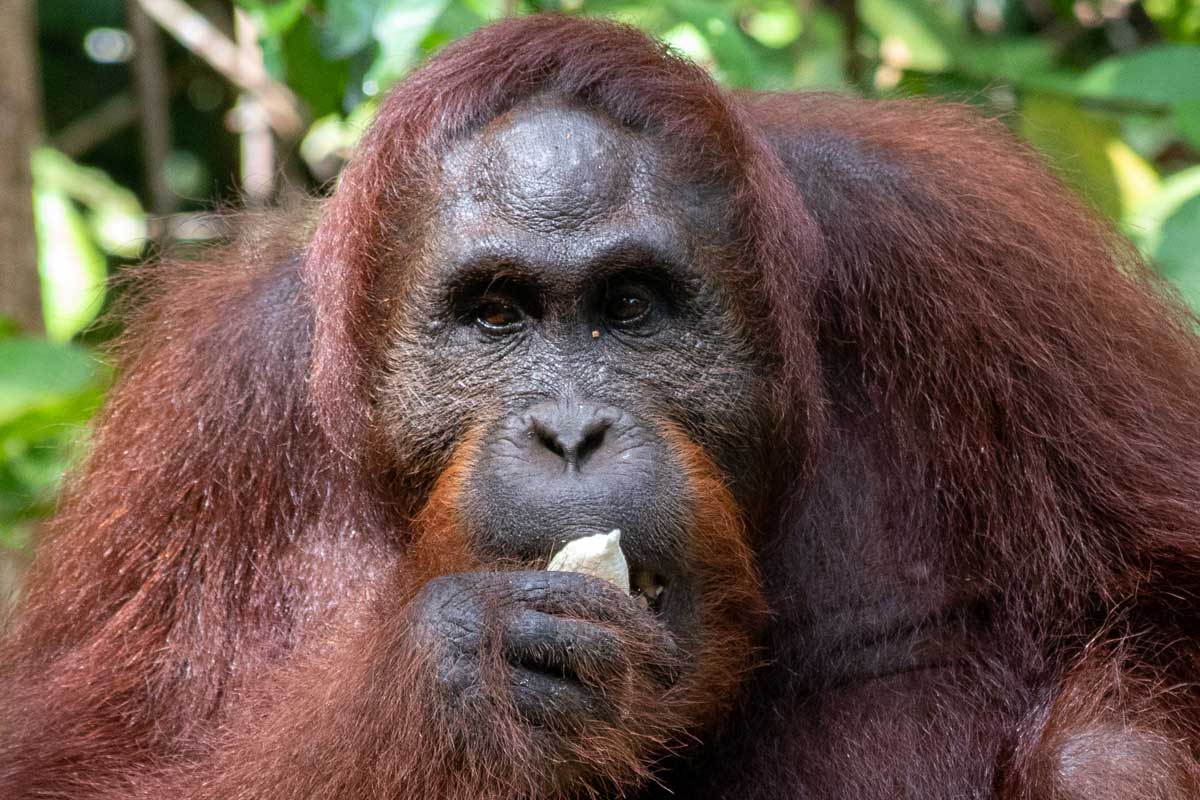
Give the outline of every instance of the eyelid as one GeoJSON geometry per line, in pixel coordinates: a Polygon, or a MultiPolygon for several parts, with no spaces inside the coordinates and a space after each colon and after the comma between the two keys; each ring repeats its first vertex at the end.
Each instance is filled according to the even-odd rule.
{"type": "Polygon", "coordinates": [[[446,285],[447,293],[456,296],[474,295],[479,296],[498,288],[514,287],[518,293],[534,296],[542,294],[543,290],[540,277],[536,272],[528,269],[519,260],[498,254],[483,254],[452,267],[446,285]]]}

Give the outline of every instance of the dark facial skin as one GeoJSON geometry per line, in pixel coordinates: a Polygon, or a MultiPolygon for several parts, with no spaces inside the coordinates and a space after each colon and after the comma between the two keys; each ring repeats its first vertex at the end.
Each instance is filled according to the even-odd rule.
{"type": "MultiPolygon", "coordinates": [[[[569,539],[619,528],[631,570],[653,573],[666,588],[659,605],[644,612],[684,650],[696,631],[695,577],[686,551],[693,507],[683,467],[668,445],[668,428],[680,432],[713,458],[745,507],[754,505],[764,435],[766,368],[744,332],[736,298],[724,293],[719,275],[736,253],[725,218],[726,199],[719,185],[685,173],[672,159],[669,144],[625,128],[597,112],[539,98],[503,115],[451,148],[442,161],[435,213],[415,244],[418,267],[387,290],[393,296],[386,369],[376,394],[378,429],[392,469],[410,486],[438,473],[455,446],[469,436],[475,450],[458,511],[472,546],[484,560],[514,560],[540,567],[569,539]]],[[[493,573],[447,576],[431,592],[463,598],[460,603],[424,603],[427,630],[464,629],[463,616],[482,594],[510,609],[557,581],[607,604],[634,604],[600,582],[557,573],[515,572],[498,581],[493,573]]],[[[587,626],[535,625],[527,620],[507,636],[544,639],[543,652],[589,653],[605,638],[587,626]]],[[[561,663],[543,685],[539,696],[571,676],[561,663]]],[[[561,703],[561,713],[579,715],[591,706],[581,700],[561,703]]],[[[547,712],[544,699],[517,704],[540,719],[547,712]]],[[[465,650],[448,637],[448,659],[462,661],[465,650]]]]}

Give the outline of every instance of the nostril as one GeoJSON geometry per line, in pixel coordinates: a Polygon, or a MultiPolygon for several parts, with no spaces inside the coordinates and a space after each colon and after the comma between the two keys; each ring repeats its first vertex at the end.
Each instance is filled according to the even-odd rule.
{"type": "Polygon", "coordinates": [[[565,458],[564,450],[557,436],[551,432],[542,429],[538,429],[536,434],[541,444],[551,452],[560,457],[565,458]]]}
{"type": "Polygon", "coordinates": [[[533,441],[565,463],[568,469],[577,469],[604,446],[607,432],[613,421],[608,415],[594,414],[580,420],[580,415],[560,413],[553,414],[536,414],[529,418],[528,432],[533,441]]]}
{"type": "Polygon", "coordinates": [[[583,431],[583,436],[578,445],[576,459],[579,463],[583,462],[602,446],[609,426],[607,422],[592,425],[583,431]]]}

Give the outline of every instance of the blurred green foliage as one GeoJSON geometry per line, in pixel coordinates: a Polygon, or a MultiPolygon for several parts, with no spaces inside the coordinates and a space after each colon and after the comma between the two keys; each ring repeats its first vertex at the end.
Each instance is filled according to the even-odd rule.
{"type": "MultiPolygon", "coordinates": [[[[1038,149],[1090,203],[1113,219],[1197,308],[1200,304],[1200,1],[1186,0],[859,0],[855,3],[794,0],[236,0],[257,25],[267,69],[301,98],[311,124],[292,156],[289,176],[320,192],[368,123],[379,95],[429,53],[502,15],[543,11],[600,15],[632,23],[664,39],[729,85],[764,90],[819,89],[882,96],[943,96],[1001,116],[1038,149]]],[[[35,195],[47,340],[23,337],[0,320],[0,545],[22,546],[34,521],[49,511],[63,467],[79,453],[87,422],[109,378],[90,349],[112,334],[107,327],[87,327],[107,301],[103,281],[139,255],[146,230],[135,130],[122,127],[73,160],[47,147],[34,155],[35,195]]],[[[167,62],[175,93],[170,109],[174,146],[167,177],[185,211],[236,199],[237,135],[227,124],[238,93],[179,44],[169,44],[167,62]]],[[[41,0],[38,4],[48,141],[95,106],[130,88],[127,58],[99,58],[86,44],[97,31],[117,31],[124,25],[121,0],[41,0]]],[[[229,30],[229,0],[193,0],[192,5],[229,30]]]]}
{"type": "Polygon", "coordinates": [[[63,469],[80,454],[86,440],[86,423],[99,404],[106,381],[106,371],[88,350],[77,344],[65,344],[18,336],[11,329],[0,334],[0,464],[0,546],[15,548],[27,546],[33,522],[51,512],[63,469]]]}

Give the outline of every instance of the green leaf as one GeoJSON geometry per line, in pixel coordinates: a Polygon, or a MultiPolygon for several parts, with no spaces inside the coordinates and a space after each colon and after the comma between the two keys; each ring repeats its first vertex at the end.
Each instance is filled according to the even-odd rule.
{"type": "Polygon", "coordinates": [[[69,340],[94,320],[103,304],[107,271],[106,259],[92,241],[85,220],[64,193],[37,188],[35,184],[34,205],[44,323],[49,337],[61,341],[69,340]]]}
{"type": "Polygon", "coordinates": [[[317,174],[322,174],[321,164],[330,161],[340,162],[348,158],[369,126],[377,107],[376,102],[368,101],[359,105],[351,114],[344,118],[338,114],[331,114],[315,121],[310,127],[300,145],[299,150],[302,157],[317,174]]]}
{"type": "Polygon", "coordinates": [[[1069,183],[1073,184],[1092,204],[1116,219],[1125,216],[1129,210],[1140,206],[1159,189],[1157,172],[1119,138],[1119,126],[1115,120],[1082,110],[1072,101],[1052,95],[1027,93],[1023,99],[1020,120],[1020,129],[1025,138],[1050,159],[1069,183]]]}
{"type": "MultiPolygon", "coordinates": [[[[2,512],[0,515],[0,548],[18,551],[28,550],[32,543],[31,526],[17,524],[13,521],[4,521],[2,512]]],[[[9,493],[0,475],[0,498],[9,493]]]]}
{"type": "Polygon", "coordinates": [[[689,22],[681,22],[663,34],[661,39],[673,49],[696,63],[710,68],[715,65],[715,59],[707,40],[696,26],[689,22]]]}
{"type": "Polygon", "coordinates": [[[60,344],[39,339],[25,338],[0,339],[0,430],[5,430],[18,419],[35,413],[59,407],[80,395],[92,393],[100,383],[103,371],[96,361],[84,347],[71,344],[60,344]]]}
{"type": "Polygon", "coordinates": [[[1193,0],[1145,0],[1141,4],[1145,12],[1154,22],[1167,40],[1197,43],[1200,39],[1200,4],[1193,0]]]}
{"type": "Polygon", "coordinates": [[[938,72],[948,69],[953,61],[952,53],[958,42],[959,34],[937,15],[925,0],[860,0],[858,4],[859,15],[864,25],[879,37],[882,48],[891,50],[901,63],[896,66],[928,72],[938,72]]]}
{"type": "MultiPolygon", "coordinates": [[[[448,11],[458,8],[471,13],[484,21],[499,19],[506,10],[506,0],[460,0],[460,2],[452,3],[448,11]]],[[[521,4],[517,3],[518,9],[521,4]]],[[[439,28],[443,27],[439,23],[439,28]]]]}
{"type": "Polygon", "coordinates": [[[348,62],[332,60],[322,51],[319,41],[321,35],[310,18],[305,17],[289,30],[280,42],[279,57],[283,65],[287,83],[305,103],[314,117],[319,117],[342,110],[350,71],[348,62]]]}
{"type": "Polygon", "coordinates": [[[626,0],[588,0],[586,7],[589,14],[598,14],[623,23],[637,27],[660,37],[668,29],[678,23],[678,18],[674,13],[670,13],[666,4],[652,4],[633,2],[626,0]]]}
{"type": "Polygon", "coordinates": [[[1174,110],[1174,119],[1181,136],[1194,148],[1200,151],[1200,102],[1190,103],[1178,104],[1174,110]]]}
{"type": "Polygon", "coordinates": [[[1125,101],[1138,104],[1173,105],[1184,103],[1200,103],[1200,47],[1185,45],[1159,45],[1127,55],[1109,58],[1087,71],[1079,80],[1075,89],[1081,95],[1100,99],[1125,101]]]}
{"type": "Polygon", "coordinates": [[[1193,307],[1200,310],[1200,193],[1184,203],[1164,220],[1156,233],[1154,245],[1149,251],[1150,257],[1157,263],[1162,274],[1181,286],[1193,307]]]}
{"type": "Polygon", "coordinates": [[[994,40],[975,38],[954,49],[954,60],[961,71],[974,78],[985,80],[1002,79],[1020,85],[1031,75],[1043,74],[1053,68],[1055,55],[1054,48],[1047,40],[1029,37],[994,40]]]}
{"type": "Polygon", "coordinates": [[[807,20],[808,24],[802,35],[795,61],[793,83],[795,88],[843,90],[847,88],[845,35],[842,20],[828,10],[816,8],[807,20]]]}
{"type": "Polygon", "coordinates": [[[370,84],[376,91],[387,88],[401,78],[418,61],[421,54],[420,44],[447,7],[449,0],[384,0],[374,21],[372,34],[379,47],[379,56],[364,78],[364,84],[370,84]]]}
{"type": "Polygon", "coordinates": [[[62,476],[84,451],[88,440],[88,431],[84,421],[98,403],[98,394],[86,403],[77,403],[72,414],[46,414],[24,426],[0,426],[0,546],[20,548],[27,545],[30,524],[52,513],[62,476]]]}
{"type": "Polygon", "coordinates": [[[135,258],[141,255],[147,239],[145,214],[135,193],[114,181],[102,170],[79,165],[62,153],[51,148],[43,147],[33,153],[31,164],[36,190],[67,196],[84,207],[91,235],[109,253],[128,258],[135,258]]]}
{"type": "Polygon", "coordinates": [[[766,66],[756,50],[755,42],[747,36],[726,3],[713,2],[709,0],[673,0],[667,6],[681,22],[665,33],[663,39],[693,60],[711,69],[719,80],[730,85],[745,87],[759,87],[766,79],[766,66]]]}
{"type": "Polygon", "coordinates": [[[1177,173],[1166,178],[1158,192],[1126,218],[1124,226],[1146,256],[1154,261],[1163,274],[1179,285],[1193,307],[1200,311],[1200,165],[1177,173]]]}
{"type": "Polygon", "coordinates": [[[803,27],[803,22],[794,5],[781,2],[772,2],[748,14],[743,26],[747,34],[764,46],[776,49],[786,47],[796,41],[800,35],[803,27]]]}
{"type": "Polygon", "coordinates": [[[1157,229],[1165,219],[1194,197],[1200,194],[1200,166],[1194,166],[1173,174],[1164,179],[1158,192],[1126,217],[1126,224],[1130,227],[1132,235],[1145,238],[1153,235],[1153,231],[1157,229]]]}
{"type": "Polygon", "coordinates": [[[381,0],[334,0],[328,4],[324,23],[321,29],[321,50],[327,58],[334,60],[343,59],[357,52],[370,42],[372,34],[372,27],[381,6],[381,0]]]}
{"type": "Polygon", "coordinates": [[[53,486],[61,477],[71,453],[78,450],[87,437],[86,422],[99,403],[99,395],[95,394],[64,405],[51,412],[32,416],[20,426],[7,426],[0,438],[0,460],[15,482],[28,488],[27,495],[37,495],[42,488],[53,486]]]}
{"type": "Polygon", "coordinates": [[[29,338],[0,339],[0,546],[21,547],[30,523],[51,513],[62,474],[83,449],[87,439],[86,425],[100,401],[109,373],[83,347],[29,338]]]}
{"type": "Polygon", "coordinates": [[[473,2],[460,1],[449,3],[430,31],[421,41],[422,56],[429,54],[452,41],[467,35],[486,24],[490,20],[498,18],[502,12],[501,4],[493,0],[473,2]]]}
{"type": "Polygon", "coordinates": [[[308,0],[238,0],[238,4],[249,12],[257,30],[262,38],[279,36],[288,30],[299,20],[308,4],[308,0]]]}

